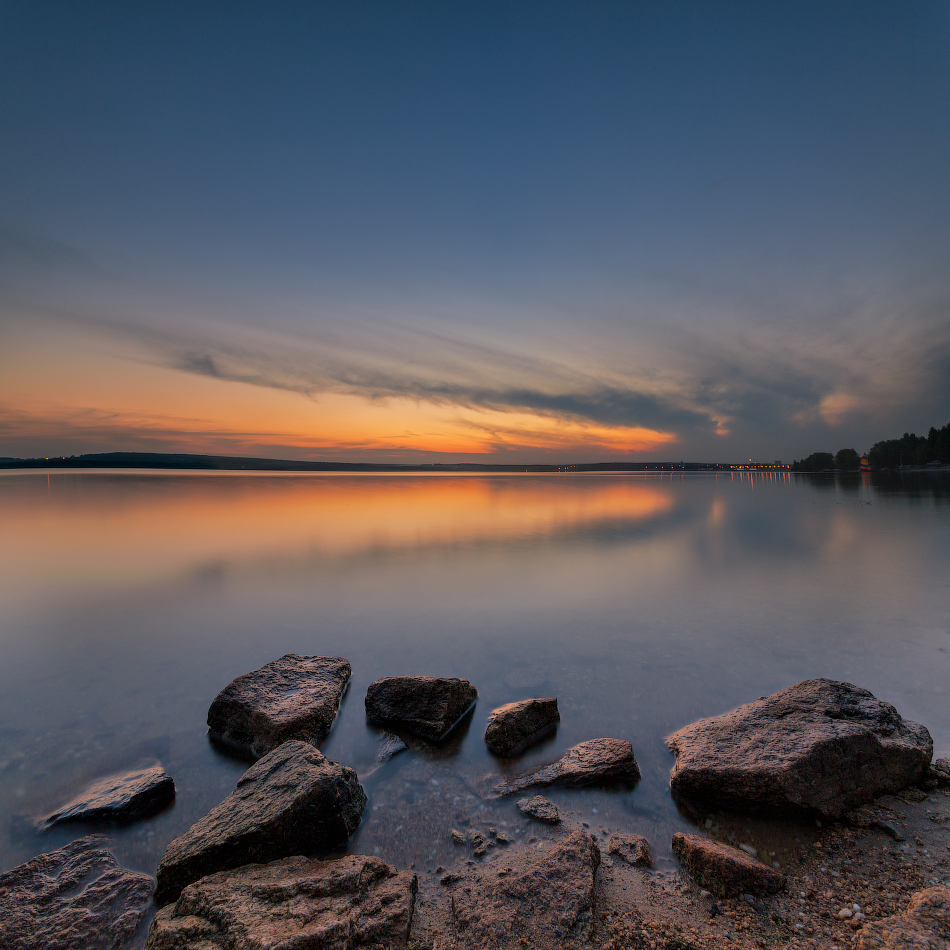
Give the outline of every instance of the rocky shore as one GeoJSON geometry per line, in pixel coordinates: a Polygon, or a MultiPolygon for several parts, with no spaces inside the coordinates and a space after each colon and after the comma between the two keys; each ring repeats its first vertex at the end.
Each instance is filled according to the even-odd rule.
{"type": "MultiPolygon", "coordinates": [[[[521,826],[513,831],[480,822],[485,806],[450,833],[456,859],[433,870],[395,868],[378,855],[339,854],[361,823],[368,798],[354,769],[328,759],[316,747],[330,730],[351,670],[343,658],[288,655],[234,681],[213,701],[208,720],[211,738],[235,754],[257,758],[228,797],[167,846],[156,881],[118,867],[101,837],[83,838],[0,875],[0,949],[9,950],[93,948],[167,950],[398,947],[432,950],[529,948],[735,948],[824,947],[830,950],[933,950],[950,947],[950,762],[933,763],[930,733],[858,686],[814,679],[679,730],[666,740],[675,757],[670,790],[694,827],[667,842],[649,841],[634,827],[608,827],[536,794],[547,786],[635,788],[640,773],[632,746],[626,739],[592,737],[544,765],[518,773],[453,778],[489,804],[520,792],[521,826]]],[[[361,779],[385,784],[389,760],[411,741],[439,745],[471,716],[478,691],[466,680],[398,675],[373,682],[365,699],[367,720],[390,728],[375,768],[361,779]]],[[[37,826],[80,813],[85,821],[141,820],[175,794],[172,779],[156,766],[101,780],[37,826]]],[[[484,732],[485,745],[507,762],[558,727],[557,700],[546,696],[495,709],[484,732]]]]}

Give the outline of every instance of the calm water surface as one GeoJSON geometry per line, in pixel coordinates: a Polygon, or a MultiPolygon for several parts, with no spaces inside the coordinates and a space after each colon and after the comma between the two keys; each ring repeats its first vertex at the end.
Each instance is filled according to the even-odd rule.
{"type": "MultiPolygon", "coordinates": [[[[153,874],[165,845],[229,793],[246,765],[220,754],[207,741],[205,719],[210,701],[232,678],[288,652],[346,656],[354,669],[351,685],[324,751],[364,775],[372,769],[381,732],[366,725],[362,701],[368,684],[383,675],[426,674],[468,677],[480,691],[475,716],[442,749],[414,745],[364,781],[370,804],[350,849],[424,872],[457,859],[449,829],[494,825],[518,836],[532,833],[512,802],[482,802],[477,780],[501,765],[486,752],[482,738],[487,713],[498,704],[534,696],[558,696],[563,721],[554,739],[523,758],[522,764],[548,760],[579,741],[604,735],[632,741],[644,778],[633,790],[549,793],[561,807],[585,815],[592,828],[646,833],[664,862],[671,832],[691,823],[669,800],[670,757],[662,740],[671,730],[812,676],[829,676],[861,684],[931,730],[938,754],[950,753],[950,488],[946,476],[891,480],[728,476],[347,476],[58,472],[0,474],[0,870],[83,834],[82,827],[35,834],[28,819],[51,810],[103,774],[159,759],[178,784],[176,805],[155,818],[110,833],[120,862],[153,874]]],[[[782,856],[783,839],[760,827],[739,833],[782,856]]]]}

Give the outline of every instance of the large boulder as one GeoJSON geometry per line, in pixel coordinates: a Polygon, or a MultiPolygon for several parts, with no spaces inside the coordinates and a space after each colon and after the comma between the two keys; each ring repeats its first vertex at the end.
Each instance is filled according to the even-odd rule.
{"type": "Polygon", "coordinates": [[[485,732],[485,741],[490,751],[500,756],[510,757],[518,755],[554,730],[560,721],[556,698],[539,698],[510,703],[493,710],[485,732]]]}
{"type": "Polygon", "coordinates": [[[255,757],[263,756],[286,740],[295,739],[317,745],[325,739],[336,716],[345,687],[351,675],[350,663],[342,658],[288,654],[260,668],[238,677],[220,692],[209,708],[207,723],[211,737],[222,746],[255,757]]]}
{"type": "Polygon", "coordinates": [[[414,911],[417,879],[414,871],[398,871],[377,857],[349,856],[337,860],[322,861],[296,856],[265,864],[254,864],[208,876],[186,887],[174,905],[163,908],[154,917],[145,950],[261,950],[265,948],[298,947],[313,950],[347,950],[358,947],[395,947],[407,944],[414,911]]]}
{"type": "Polygon", "coordinates": [[[905,913],[866,924],[857,934],[854,944],[854,950],[946,950],[950,945],[950,889],[945,885],[938,885],[914,894],[905,913]]]}
{"type": "Polygon", "coordinates": [[[750,806],[764,811],[814,811],[833,817],[920,780],[928,768],[933,750],[932,738],[925,727],[903,719],[892,706],[876,699],[870,692],[847,683],[824,679],[808,680],[720,716],[704,719],[677,731],[665,741],[677,758],[671,774],[671,788],[682,796],[730,806],[750,806]]]}
{"type": "Polygon", "coordinates": [[[712,839],[697,834],[675,833],[672,840],[672,851],[697,883],[719,897],[728,898],[743,893],[775,893],[785,886],[784,875],[741,850],[726,845],[712,839]]]}
{"type": "Polygon", "coordinates": [[[587,942],[592,930],[595,874],[600,861],[600,853],[593,836],[577,830],[524,872],[492,882],[485,879],[468,887],[461,884],[452,892],[452,909],[456,930],[456,945],[471,950],[493,950],[504,947],[571,947],[587,942]]]}
{"type": "Polygon", "coordinates": [[[152,879],[146,875],[124,870],[102,846],[105,838],[89,835],[55,851],[41,855],[0,875],[0,946],[5,950],[120,950],[130,945],[152,906],[152,879]]]}
{"type": "Polygon", "coordinates": [[[309,744],[291,739],[258,761],[241,777],[233,793],[167,847],[158,869],[156,899],[161,904],[177,899],[182,888],[204,876],[251,863],[261,863],[292,855],[318,853],[344,845],[359,823],[367,799],[354,770],[331,761],[309,744]]]}
{"type": "Polygon", "coordinates": [[[555,785],[579,786],[617,782],[635,782],[641,777],[630,741],[601,737],[581,743],[571,748],[555,762],[513,779],[504,781],[494,786],[493,790],[496,795],[510,795],[532,787],[555,785]]]}
{"type": "Polygon", "coordinates": [[[70,822],[125,822],[146,816],[162,809],[173,801],[175,794],[174,782],[158,764],[150,767],[131,771],[99,780],[85,789],[82,793],[52,814],[41,821],[41,827],[48,828],[58,824],[70,822]]]}
{"type": "Polygon", "coordinates": [[[382,678],[372,683],[367,690],[365,705],[367,719],[372,723],[405,729],[433,742],[443,741],[473,706],[477,697],[477,689],[466,679],[419,676],[396,676],[382,678]]]}

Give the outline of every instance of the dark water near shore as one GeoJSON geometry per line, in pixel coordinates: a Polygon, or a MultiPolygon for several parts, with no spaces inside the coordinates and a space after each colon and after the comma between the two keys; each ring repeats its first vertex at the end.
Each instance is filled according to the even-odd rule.
{"type": "MultiPolygon", "coordinates": [[[[301,476],[59,472],[0,475],[0,870],[83,834],[81,826],[37,835],[25,819],[54,809],[96,777],[159,759],[177,782],[178,801],[162,815],[110,833],[119,862],[153,874],[165,845],[228,794],[246,765],[219,754],[206,740],[205,717],[212,698],[231,678],[288,652],[346,656],[355,674],[324,752],[364,774],[372,768],[380,733],[365,724],[362,702],[368,683],[385,674],[466,676],[480,691],[474,718],[442,749],[416,745],[364,780],[370,803],[351,849],[425,872],[460,857],[448,830],[492,825],[518,836],[532,834],[512,801],[484,802],[476,794],[477,779],[498,767],[481,741],[486,715],[496,705],[531,696],[557,695],[563,720],[556,736],[521,762],[546,761],[583,739],[608,735],[632,741],[644,778],[634,790],[551,791],[548,796],[597,828],[645,833],[663,860],[672,831],[690,826],[669,799],[666,733],[808,677],[827,676],[859,683],[932,730],[938,755],[950,752],[950,485],[945,475],[885,479],[769,476],[301,476]]],[[[783,838],[758,825],[739,834],[782,857],[783,838]]]]}

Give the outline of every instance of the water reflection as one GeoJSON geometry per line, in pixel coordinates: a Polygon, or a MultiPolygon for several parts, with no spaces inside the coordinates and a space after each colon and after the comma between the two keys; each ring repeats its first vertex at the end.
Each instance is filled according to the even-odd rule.
{"type": "MultiPolygon", "coordinates": [[[[365,775],[370,804],[351,848],[425,871],[460,857],[448,832],[492,825],[516,836],[532,833],[512,801],[484,801],[478,792],[486,775],[508,766],[488,754],[482,739],[487,713],[497,705],[534,696],[558,696],[562,719],[557,735],[519,760],[518,769],[552,759],[577,742],[605,735],[631,740],[644,778],[634,790],[549,791],[558,806],[584,814],[594,830],[632,830],[650,837],[661,862],[669,859],[669,835],[699,817],[680,814],[670,797],[664,736],[678,727],[814,675],[833,676],[867,687],[931,729],[938,753],[950,752],[950,587],[946,579],[950,540],[946,478],[551,476],[424,477],[94,474],[0,475],[0,590],[4,606],[0,648],[0,868],[63,844],[83,829],[34,833],[27,818],[52,809],[99,775],[158,759],[173,776],[180,792],[174,809],[114,833],[116,853],[127,866],[153,872],[166,843],[226,796],[246,765],[213,749],[203,723],[212,698],[231,678],[288,652],[346,656],[355,673],[324,751],[365,775]],[[409,739],[410,748],[376,769],[380,730],[366,726],[362,699],[372,679],[407,673],[465,676],[480,689],[475,715],[441,748],[409,739]]],[[[754,831],[779,855],[784,844],[772,827],[754,831]]]]}

